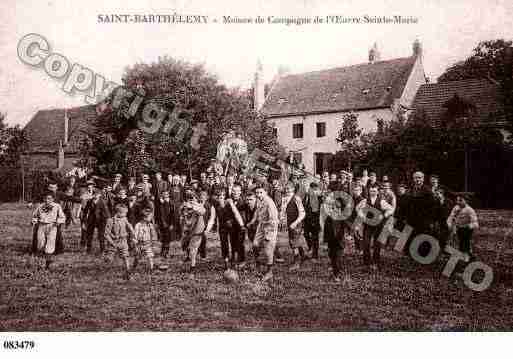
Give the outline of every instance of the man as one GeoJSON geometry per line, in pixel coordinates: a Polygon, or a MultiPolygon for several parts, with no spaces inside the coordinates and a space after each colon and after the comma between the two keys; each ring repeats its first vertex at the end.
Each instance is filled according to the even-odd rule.
{"type": "Polygon", "coordinates": [[[368,198],[369,196],[369,191],[370,187],[377,186],[379,189],[379,185],[377,181],[377,177],[376,172],[370,172],[369,178],[365,187],[364,193],[364,197],[368,198]]]}
{"type": "Polygon", "coordinates": [[[151,197],[152,190],[152,186],[150,182],[149,184],[149,176],[146,174],[142,174],[142,182],[138,185],[142,186],[143,192],[145,197],[151,197]]]}
{"type": "MultiPolygon", "coordinates": [[[[269,197],[272,199],[276,206],[279,213],[281,213],[282,208],[280,207],[282,206],[283,190],[278,179],[273,179],[272,181],[272,185],[269,193],[269,197]]],[[[285,261],[280,252],[280,250],[278,244],[275,246],[274,259],[277,263],[282,263],[285,261]]]]}
{"type": "MultiPolygon", "coordinates": [[[[408,251],[412,239],[419,234],[429,234],[431,225],[434,221],[435,213],[435,201],[432,192],[424,183],[424,174],[418,171],[413,174],[413,185],[408,195],[408,211],[406,215],[406,220],[409,225],[413,227],[413,232],[404,249],[408,251]]],[[[421,254],[429,252],[429,248],[421,246],[419,249],[419,253],[421,254]]]]}
{"type": "Polygon", "coordinates": [[[111,216],[107,205],[102,197],[102,193],[99,189],[95,189],[93,198],[88,201],[84,209],[82,223],[84,223],[84,229],[86,232],[86,237],[87,253],[92,253],[92,242],[95,230],[96,228],[101,253],[104,253],[105,249],[105,243],[104,238],[105,228],[107,221],[111,216]]]}
{"type": "Polygon", "coordinates": [[[367,210],[371,208],[378,210],[383,218],[378,225],[373,225],[365,223],[363,225],[363,239],[362,243],[363,251],[363,261],[365,266],[370,266],[371,270],[375,271],[379,270],[380,262],[381,243],[377,240],[384,224],[393,213],[393,208],[379,194],[379,189],[377,185],[372,185],[369,189],[369,197],[361,201],[357,206],[358,215],[362,218],[373,216],[367,210]]]}
{"type": "Polygon", "coordinates": [[[181,184],[182,188],[185,188],[187,185],[187,176],[185,175],[181,175],[180,178],[180,186],[181,184]]]}
{"type": "Polygon", "coordinates": [[[136,193],[137,190],[136,179],[135,177],[129,177],[127,187],[127,194],[129,195],[133,193],[136,193]]]}
{"type": "Polygon", "coordinates": [[[117,173],[116,175],[115,173],[114,179],[112,185],[112,192],[115,194],[119,193],[120,189],[123,187],[121,182],[122,176],[121,174],[117,173]]]}
{"type": "Polygon", "coordinates": [[[169,185],[166,181],[162,179],[162,175],[161,172],[156,172],[154,182],[152,186],[153,191],[152,194],[154,200],[157,201],[162,197],[163,192],[168,190],[169,185]]]}
{"type": "Polygon", "coordinates": [[[86,234],[86,230],[83,228],[86,228],[86,224],[83,220],[83,213],[85,209],[86,205],[89,200],[93,198],[94,194],[95,186],[95,182],[92,180],[88,180],[86,183],[87,187],[85,191],[80,195],[81,206],[78,218],[82,219],[81,220],[81,232],[80,247],[82,248],[86,247],[87,238],[86,234]]]}
{"type": "Polygon", "coordinates": [[[208,180],[207,175],[205,172],[201,172],[200,177],[200,182],[199,186],[201,191],[205,191],[208,193],[210,193],[211,185],[208,180]]]}
{"type": "Polygon", "coordinates": [[[177,219],[178,217],[174,211],[175,209],[173,205],[170,201],[169,191],[165,189],[161,192],[161,196],[158,200],[157,205],[159,215],[156,220],[159,227],[160,233],[160,237],[162,245],[161,250],[161,255],[163,258],[167,258],[170,246],[171,239],[172,233],[177,226],[177,219]]]}
{"type": "Polygon", "coordinates": [[[264,186],[260,184],[256,189],[256,195],[259,201],[256,216],[258,222],[255,237],[253,242],[254,254],[258,267],[258,257],[261,249],[263,248],[266,259],[266,270],[262,278],[263,281],[268,281],[273,278],[273,274],[272,270],[274,249],[276,245],[279,219],[278,211],[272,199],[268,196],[264,186]]]}
{"type": "Polygon", "coordinates": [[[366,187],[369,180],[368,171],[369,170],[365,169],[362,172],[362,178],[361,176],[362,185],[364,188],[366,187]]]}
{"type": "MultiPolygon", "coordinates": [[[[64,244],[63,231],[64,223],[58,223],[57,228],[55,246],[55,254],[60,254],[64,252],[64,244]]],[[[59,191],[56,183],[50,183],[48,187],[48,192],[52,194],[53,198],[53,202],[57,204],[62,207],[62,203],[65,196],[63,192],[59,191]]]]}
{"type": "Polygon", "coordinates": [[[180,208],[184,200],[184,195],[185,191],[183,189],[180,184],[180,176],[176,174],[172,176],[171,182],[171,186],[169,188],[170,199],[173,206],[173,211],[176,217],[175,223],[176,223],[175,229],[171,232],[171,241],[179,240],[181,236],[180,219],[180,208]]]}
{"type": "Polygon", "coordinates": [[[233,174],[229,174],[226,179],[226,198],[230,198],[232,196],[234,184],[235,184],[235,177],[233,174]]]}
{"type": "Polygon", "coordinates": [[[244,246],[245,232],[245,225],[244,218],[246,218],[246,204],[241,195],[242,191],[240,185],[234,183],[232,190],[232,197],[227,199],[227,203],[231,206],[234,214],[235,220],[233,224],[230,236],[232,251],[232,256],[231,261],[235,264],[237,259],[236,267],[240,269],[244,268],[246,264],[245,259],[245,250],[244,246]]]}
{"type": "Polygon", "coordinates": [[[113,192],[112,187],[110,184],[105,184],[103,187],[103,193],[104,199],[109,208],[109,212],[112,214],[114,213],[114,209],[116,200],[116,196],[113,192]]]}
{"type": "Polygon", "coordinates": [[[316,260],[320,257],[318,256],[319,248],[319,233],[320,229],[319,214],[321,202],[321,191],[318,184],[315,182],[310,183],[310,189],[305,197],[304,204],[306,215],[304,226],[304,235],[308,245],[308,249],[312,251],[312,259],[316,260]]]}

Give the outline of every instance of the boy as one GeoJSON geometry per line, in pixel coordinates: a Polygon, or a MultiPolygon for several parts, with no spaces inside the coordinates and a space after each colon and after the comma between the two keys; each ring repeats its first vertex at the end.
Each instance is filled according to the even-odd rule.
{"type": "Polygon", "coordinates": [[[244,243],[245,235],[244,231],[245,227],[244,220],[246,209],[246,204],[241,196],[242,190],[240,184],[234,184],[232,187],[232,193],[231,198],[228,198],[227,203],[232,209],[235,219],[230,236],[231,246],[232,251],[231,258],[232,263],[238,262],[236,266],[239,270],[245,267],[245,250],[244,243]]]}
{"type": "Polygon", "coordinates": [[[186,200],[181,210],[181,222],[183,247],[187,249],[189,259],[191,263],[190,268],[190,274],[194,275],[196,264],[197,253],[202,239],[202,235],[204,234],[205,226],[203,217],[205,213],[205,207],[197,200],[196,195],[191,191],[186,192],[186,200]]]}
{"type": "Polygon", "coordinates": [[[363,187],[359,184],[355,183],[353,186],[352,196],[353,202],[353,208],[351,216],[349,219],[349,223],[354,223],[351,227],[351,233],[357,252],[361,255],[363,254],[362,243],[362,230],[361,226],[356,225],[357,210],[356,208],[359,203],[364,200],[363,193],[363,187]]]}
{"type": "Polygon", "coordinates": [[[33,214],[32,223],[33,225],[37,225],[37,252],[43,252],[46,258],[45,269],[49,269],[50,265],[52,262],[52,256],[55,252],[56,243],[57,227],[65,222],[65,216],[60,205],[54,202],[53,193],[49,192],[44,197],[44,203],[37,208],[33,214]]]}
{"type": "Polygon", "coordinates": [[[307,245],[302,233],[303,221],[305,217],[305,211],[300,198],[296,193],[294,183],[289,182],[286,187],[286,193],[283,199],[282,211],[283,213],[282,218],[285,218],[288,233],[289,243],[294,255],[292,266],[290,268],[291,271],[300,269],[300,259],[302,263],[307,259],[305,253],[307,245]]]}
{"type": "Polygon", "coordinates": [[[117,204],[115,207],[115,213],[114,217],[108,219],[106,223],[104,236],[108,244],[107,249],[107,259],[112,261],[114,253],[119,253],[123,259],[125,266],[125,279],[129,281],[130,277],[129,252],[128,240],[134,241],[135,234],[132,226],[127,219],[127,207],[122,204],[117,204]]]}
{"type": "Polygon", "coordinates": [[[456,200],[456,204],[452,210],[447,222],[448,227],[451,231],[455,232],[459,242],[459,250],[464,253],[465,258],[465,262],[469,262],[471,255],[471,241],[474,229],[479,227],[477,215],[473,208],[467,204],[467,199],[465,194],[458,194],[456,200]]]}
{"type": "Polygon", "coordinates": [[[95,188],[93,198],[88,201],[84,209],[82,216],[83,229],[86,231],[86,239],[87,253],[92,253],[92,242],[95,229],[97,230],[98,239],[101,253],[103,253],[105,249],[104,237],[106,222],[111,216],[107,205],[102,198],[102,194],[100,190],[96,189],[95,188]]]}
{"type": "Polygon", "coordinates": [[[379,269],[380,261],[381,244],[378,240],[378,237],[385,222],[393,213],[393,207],[389,205],[379,193],[379,189],[377,184],[371,185],[368,190],[369,196],[357,205],[357,210],[359,218],[365,218],[365,216],[373,215],[369,213],[364,213],[364,208],[373,208],[378,210],[383,217],[378,225],[363,224],[363,261],[365,266],[370,266],[371,270],[375,272],[379,269]]]}
{"type": "MultiPolygon", "coordinates": [[[[233,206],[229,205],[226,200],[226,193],[224,189],[218,189],[216,192],[217,201],[215,209],[216,215],[218,221],[217,226],[220,240],[221,244],[221,251],[224,263],[225,270],[229,268],[229,263],[230,255],[229,257],[230,236],[232,236],[235,219],[235,215],[233,211],[233,206]]],[[[232,247],[232,254],[234,250],[232,247]]]]}
{"type": "Polygon", "coordinates": [[[274,256],[274,250],[276,246],[279,220],[279,215],[276,206],[271,198],[267,194],[265,187],[261,183],[256,189],[256,195],[259,201],[257,209],[256,218],[258,222],[255,237],[253,241],[253,249],[256,263],[258,267],[258,258],[261,248],[263,248],[266,259],[266,271],[262,277],[262,281],[270,281],[273,277],[272,269],[274,256]]]}
{"type": "MultiPolygon", "coordinates": [[[[328,211],[325,220],[323,228],[324,232],[323,236],[325,241],[328,243],[328,256],[329,256],[332,269],[332,273],[334,282],[339,283],[341,280],[340,276],[342,269],[342,260],[345,242],[345,224],[343,221],[332,218],[332,214],[336,214],[340,218],[342,207],[342,201],[338,198],[334,201],[330,198],[329,202],[333,201],[334,208],[328,211]]],[[[344,281],[350,281],[347,276],[344,281]]]]}
{"type": "Polygon", "coordinates": [[[133,265],[134,270],[138,264],[140,258],[144,255],[147,257],[150,271],[153,271],[154,267],[153,256],[152,243],[157,240],[157,233],[155,227],[153,223],[153,212],[152,208],[145,207],[142,211],[142,218],[136,225],[134,229],[135,233],[135,238],[136,254],[133,265]]]}
{"type": "Polygon", "coordinates": [[[204,232],[202,236],[202,240],[199,249],[200,258],[205,259],[206,257],[206,246],[207,238],[205,233],[207,233],[211,231],[214,225],[216,216],[215,209],[211,202],[209,201],[208,196],[208,192],[205,190],[200,190],[200,203],[205,207],[204,222],[206,223],[206,227],[204,232]]]}
{"type": "Polygon", "coordinates": [[[251,191],[246,196],[247,205],[246,218],[245,223],[246,221],[246,228],[249,241],[250,241],[252,244],[256,233],[257,222],[256,213],[257,205],[257,201],[255,193],[251,191]]]}

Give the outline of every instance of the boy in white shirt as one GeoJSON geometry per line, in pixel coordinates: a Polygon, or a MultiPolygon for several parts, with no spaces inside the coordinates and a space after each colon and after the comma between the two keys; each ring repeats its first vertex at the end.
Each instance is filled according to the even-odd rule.
{"type": "Polygon", "coordinates": [[[479,227],[477,215],[474,209],[468,205],[464,194],[458,194],[456,200],[456,204],[452,210],[447,220],[447,224],[450,230],[456,233],[459,243],[459,250],[464,253],[466,262],[470,262],[471,250],[471,241],[474,229],[479,227]]]}

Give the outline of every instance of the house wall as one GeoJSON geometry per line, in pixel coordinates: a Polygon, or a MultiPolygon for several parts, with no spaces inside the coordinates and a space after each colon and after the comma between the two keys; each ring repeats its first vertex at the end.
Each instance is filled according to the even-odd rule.
{"type": "MultiPolygon", "coordinates": [[[[335,153],[341,146],[335,141],[342,124],[341,122],[344,112],[333,113],[299,116],[292,116],[276,118],[270,118],[267,122],[277,128],[277,134],[279,143],[286,148],[287,151],[296,151],[300,150],[302,154],[302,161],[308,172],[314,173],[315,169],[314,157],[314,153],[335,153]],[[321,138],[316,138],[316,122],[326,122],[326,136],[321,138]],[[293,138],[293,124],[303,123],[303,139],[297,139],[293,138]]],[[[377,119],[382,119],[386,121],[391,120],[393,116],[391,109],[387,108],[360,111],[356,111],[360,128],[365,132],[375,131],[377,127],[377,119]]]]}
{"type": "Polygon", "coordinates": [[[421,85],[426,83],[425,74],[422,62],[422,56],[418,56],[416,61],[413,67],[409,78],[403,91],[402,95],[400,99],[400,104],[408,108],[412,108],[415,97],[417,92],[421,85]]]}

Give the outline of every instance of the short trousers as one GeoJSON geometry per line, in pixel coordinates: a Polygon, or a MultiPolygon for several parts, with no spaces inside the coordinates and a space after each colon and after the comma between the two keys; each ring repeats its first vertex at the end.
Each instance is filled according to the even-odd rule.
{"type": "Polygon", "coordinates": [[[293,249],[300,248],[307,248],[307,244],[305,239],[303,235],[303,230],[301,226],[297,226],[295,229],[292,229],[288,228],[288,235],[290,247],[293,249]]]}
{"type": "Polygon", "coordinates": [[[130,257],[129,256],[129,248],[127,240],[127,238],[123,238],[115,240],[114,241],[115,247],[109,244],[107,247],[106,255],[109,257],[113,257],[114,254],[118,253],[121,257],[126,258],[130,257]]]}
{"type": "Polygon", "coordinates": [[[137,252],[137,256],[140,257],[144,256],[148,258],[152,258],[155,256],[154,255],[151,243],[149,242],[145,242],[141,243],[138,243],[137,246],[138,251],[137,252]]]}
{"type": "Polygon", "coordinates": [[[259,225],[256,231],[255,237],[253,243],[255,247],[259,248],[263,248],[265,259],[266,257],[266,264],[271,265],[273,264],[274,256],[274,252],[277,242],[277,236],[278,230],[277,225],[269,225],[263,226],[259,225]]]}
{"type": "Polygon", "coordinates": [[[37,230],[37,250],[40,252],[44,252],[44,254],[54,254],[55,250],[57,231],[57,225],[52,223],[48,224],[46,223],[39,223],[37,230]]]}

